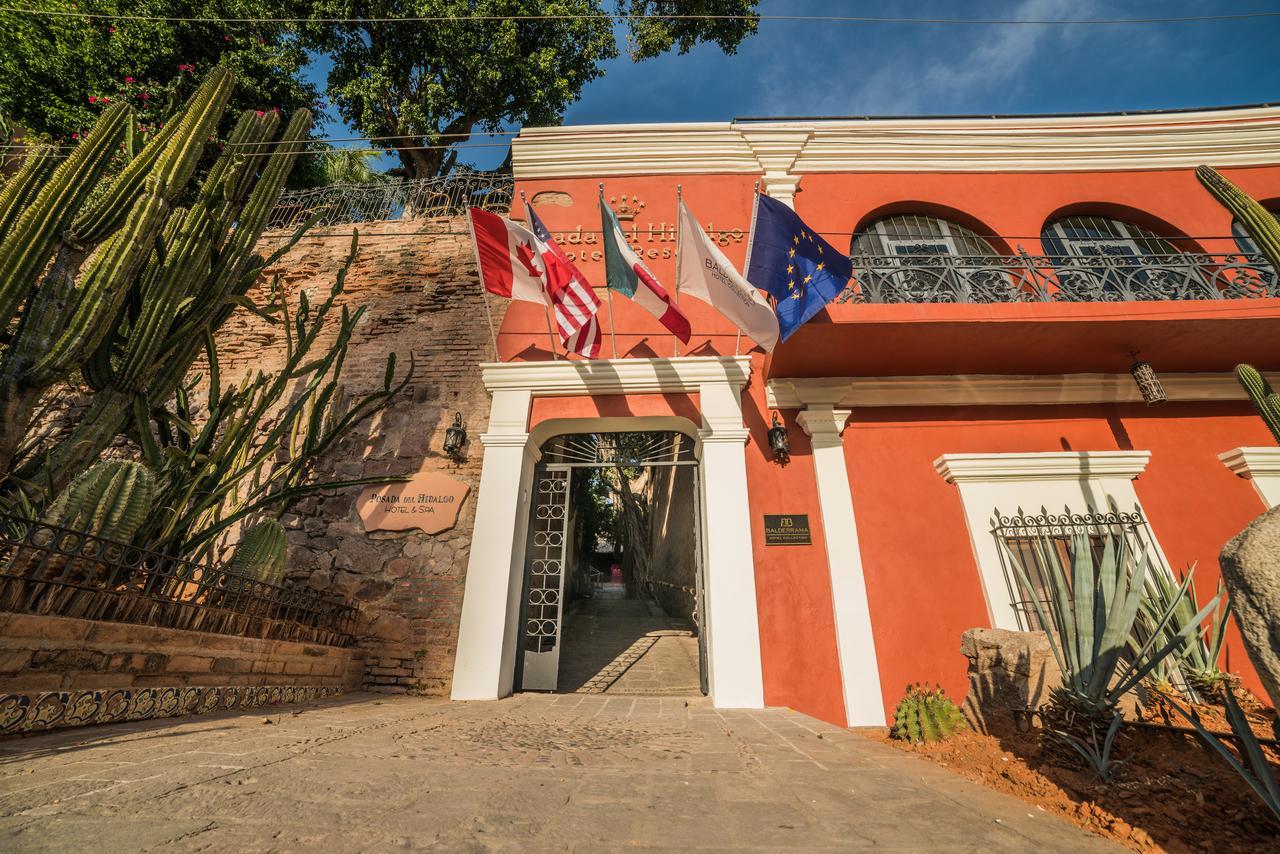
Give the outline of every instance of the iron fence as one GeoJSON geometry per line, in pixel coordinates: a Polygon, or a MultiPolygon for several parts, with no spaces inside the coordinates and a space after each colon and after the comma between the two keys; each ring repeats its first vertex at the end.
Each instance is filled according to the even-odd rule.
{"type": "Polygon", "coordinates": [[[266,639],[306,642],[342,647],[354,644],[358,610],[348,603],[306,588],[272,584],[226,571],[223,567],[199,564],[49,524],[0,515],[0,611],[80,618],[266,639]]]}
{"type": "MultiPolygon", "coordinates": [[[[1052,514],[1042,510],[1040,514],[1019,513],[1007,516],[995,511],[992,533],[1004,546],[1000,551],[1003,572],[1013,608],[1023,631],[1050,631],[1051,627],[1042,626],[1032,601],[1038,602],[1047,614],[1055,605],[1049,594],[1051,588],[1050,573],[1061,573],[1060,567],[1072,566],[1071,550],[1078,535],[1083,534],[1089,537],[1095,571],[1100,561],[1107,536],[1136,545],[1152,542],[1148,524],[1140,510],[1136,508],[1129,512],[1120,511],[1052,514]],[[1011,561],[1016,560],[1027,580],[1022,579],[1011,561]],[[1046,543],[1056,554],[1043,552],[1046,543]]],[[[1071,583],[1070,572],[1061,579],[1069,588],[1071,583]]]]}
{"type": "Polygon", "coordinates": [[[267,228],[285,228],[297,226],[319,211],[318,225],[327,225],[462,215],[470,206],[506,214],[511,205],[514,183],[513,176],[504,173],[460,172],[441,177],[355,185],[337,185],[282,193],[272,212],[267,228]]]}
{"type": "Polygon", "coordinates": [[[1164,255],[1030,255],[1024,252],[1011,256],[981,255],[851,255],[855,277],[836,301],[850,303],[1000,303],[1031,302],[1133,302],[1163,300],[1205,300],[1280,297],[1274,272],[1261,255],[1239,254],[1176,253],[1164,255]]]}

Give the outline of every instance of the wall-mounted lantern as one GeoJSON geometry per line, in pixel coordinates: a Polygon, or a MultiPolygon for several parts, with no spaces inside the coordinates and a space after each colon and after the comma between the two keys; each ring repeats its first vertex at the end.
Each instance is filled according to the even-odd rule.
{"type": "Polygon", "coordinates": [[[1168,398],[1156,373],[1149,363],[1137,359],[1137,352],[1130,353],[1134,360],[1130,367],[1130,371],[1141,394],[1143,400],[1149,407],[1167,402],[1168,398]]]}
{"type": "Polygon", "coordinates": [[[768,432],[768,442],[776,460],[781,463],[786,463],[789,459],[790,448],[787,431],[780,421],[776,411],[772,416],[772,425],[768,432]]]}
{"type": "Polygon", "coordinates": [[[460,457],[461,451],[467,440],[467,434],[462,422],[461,412],[456,412],[454,422],[446,431],[443,449],[446,454],[457,461],[460,457]]]}

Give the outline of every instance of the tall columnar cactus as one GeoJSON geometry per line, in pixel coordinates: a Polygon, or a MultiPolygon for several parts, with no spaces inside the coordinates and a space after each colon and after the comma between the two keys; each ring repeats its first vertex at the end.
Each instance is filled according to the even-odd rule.
{"type": "Polygon", "coordinates": [[[1196,175],[1202,184],[1234,217],[1245,229],[1258,248],[1267,258],[1273,269],[1280,270],[1280,223],[1259,203],[1211,167],[1201,165],[1196,170],[1196,175]]]}
{"type": "Polygon", "coordinates": [[[1250,365],[1242,364],[1236,367],[1235,371],[1237,379],[1249,395],[1250,400],[1278,443],[1280,441],[1280,393],[1275,393],[1260,372],[1250,365]]]}
{"type": "Polygon", "coordinates": [[[892,731],[893,737],[915,743],[944,740],[966,725],[961,712],[939,687],[931,690],[922,685],[912,685],[897,707],[892,731]]]}
{"type": "Polygon", "coordinates": [[[43,515],[42,522],[121,543],[128,544],[147,518],[156,489],[155,478],[146,467],[136,462],[113,460],[97,463],[76,477],[67,488],[60,493],[43,515]]]}
{"type": "Polygon", "coordinates": [[[286,532],[278,521],[272,519],[260,523],[246,530],[226,566],[228,573],[272,584],[280,584],[283,578],[287,552],[286,532]]]}
{"type": "Polygon", "coordinates": [[[112,105],[67,159],[42,182],[48,154],[38,154],[0,192],[0,326],[16,329],[13,339],[0,344],[0,475],[12,475],[0,489],[0,506],[12,504],[16,492],[47,484],[54,494],[95,460],[118,433],[137,431],[131,424],[172,395],[206,339],[231,314],[267,262],[252,251],[309,131],[311,118],[305,109],[293,114],[281,142],[274,144],[280,120],[273,114],[243,113],[203,184],[194,193],[189,184],[235,84],[231,72],[220,68],[210,73],[184,108],[99,193],[92,192],[118,151],[132,117],[127,105],[112,105]],[[78,370],[97,393],[71,434],[51,446],[34,448],[28,434],[37,401],[50,386],[78,370]],[[174,206],[183,199],[192,199],[189,209],[174,206]]]}

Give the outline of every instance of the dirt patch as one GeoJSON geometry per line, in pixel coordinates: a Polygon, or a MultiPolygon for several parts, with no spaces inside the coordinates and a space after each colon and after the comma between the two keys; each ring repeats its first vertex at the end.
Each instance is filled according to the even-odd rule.
{"type": "MultiPolygon", "coordinates": [[[[1146,726],[1126,726],[1118,736],[1114,756],[1124,761],[1111,785],[1099,784],[1092,773],[1056,767],[1041,760],[1038,733],[994,736],[965,731],[944,742],[913,745],[871,732],[866,735],[938,763],[970,779],[1009,794],[1137,851],[1280,851],[1280,830],[1244,781],[1197,736],[1146,726]]],[[[1227,730],[1219,709],[1203,708],[1202,721],[1212,730],[1227,730]]],[[[1259,736],[1271,736],[1270,726],[1255,705],[1250,720],[1259,736]]],[[[1266,748],[1273,763],[1280,760],[1274,745],[1266,748]]],[[[1160,715],[1154,711],[1146,716],[1160,723],[1160,715]]],[[[1186,725],[1175,716],[1172,723],[1186,725]]]]}

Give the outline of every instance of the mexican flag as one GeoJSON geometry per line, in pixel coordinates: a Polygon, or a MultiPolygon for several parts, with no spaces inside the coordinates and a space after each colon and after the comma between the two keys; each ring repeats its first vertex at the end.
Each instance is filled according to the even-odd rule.
{"type": "Polygon", "coordinates": [[[683,342],[688,343],[691,333],[690,323],[628,243],[617,217],[601,196],[600,200],[607,285],[612,290],[627,296],[659,320],[669,331],[683,342]]]}

